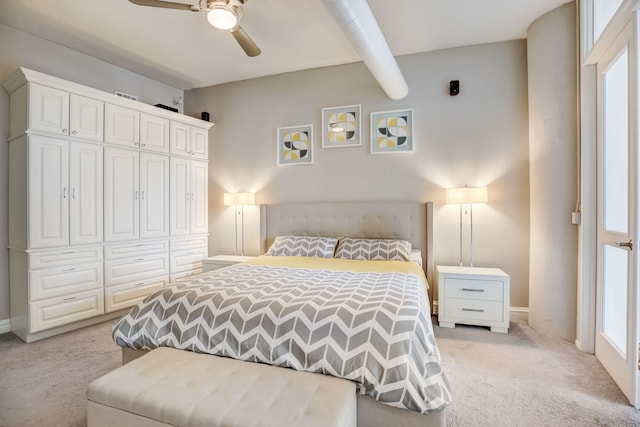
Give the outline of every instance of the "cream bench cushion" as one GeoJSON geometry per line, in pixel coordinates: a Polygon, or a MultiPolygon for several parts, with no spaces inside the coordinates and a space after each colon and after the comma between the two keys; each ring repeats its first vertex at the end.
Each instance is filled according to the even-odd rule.
{"type": "Polygon", "coordinates": [[[121,425],[134,426],[281,426],[356,426],[356,397],[355,384],[350,381],[325,375],[315,374],[261,364],[167,348],[158,348],[139,358],[92,382],[88,389],[88,427],[121,425]]]}

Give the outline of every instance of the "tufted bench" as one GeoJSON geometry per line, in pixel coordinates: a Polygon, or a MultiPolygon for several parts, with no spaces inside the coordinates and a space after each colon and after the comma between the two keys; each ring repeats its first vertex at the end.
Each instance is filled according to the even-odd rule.
{"type": "Polygon", "coordinates": [[[92,382],[87,390],[88,404],[88,427],[117,426],[265,426],[356,426],[356,399],[355,384],[347,380],[261,364],[167,348],[158,348],[139,358],[92,382]]]}

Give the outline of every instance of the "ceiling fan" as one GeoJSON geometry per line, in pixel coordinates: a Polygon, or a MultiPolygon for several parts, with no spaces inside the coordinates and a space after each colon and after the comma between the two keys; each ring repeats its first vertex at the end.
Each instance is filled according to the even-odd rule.
{"type": "Polygon", "coordinates": [[[198,0],[197,4],[189,4],[174,2],[163,0],[128,0],[137,5],[190,11],[194,12],[198,12],[202,11],[211,25],[220,29],[228,29],[247,55],[251,57],[257,56],[261,53],[260,49],[239,24],[242,14],[242,8],[248,0],[198,0]]]}

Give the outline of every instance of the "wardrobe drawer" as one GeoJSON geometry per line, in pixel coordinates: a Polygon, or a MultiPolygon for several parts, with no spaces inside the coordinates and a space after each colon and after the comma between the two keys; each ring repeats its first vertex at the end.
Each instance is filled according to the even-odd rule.
{"type": "Polygon", "coordinates": [[[208,246],[208,236],[198,236],[196,237],[184,238],[176,239],[172,239],[170,245],[170,251],[181,251],[191,249],[198,249],[203,248],[208,246]]]}
{"type": "Polygon", "coordinates": [[[96,261],[101,261],[103,257],[102,245],[95,247],[69,248],[34,252],[29,252],[29,267],[32,269],[52,267],[96,261]]]}
{"type": "Polygon", "coordinates": [[[30,332],[32,333],[71,323],[93,317],[104,313],[104,293],[102,289],[97,289],[68,296],[58,297],[36,302],[29,303],[30,332]]]}
{"type": "Polygon", "coordinates": [[[105,286],[110,286],[128,283],[136,283],[150,278],[169,275],[169,254],[158,254],[156,255],[150,255],[139,257],[105,261],[105,286]]]}
{"type": "Polygon", "coordinates": [[[200,249],[190,250],[178,252],[171,252],[170,257],[170,270],[172,274],[180,272],[198,270],[202,270],[202,262],[204,258],[207,258],[208,252],[207,248],[202,248],[200,249]]]}
{"type": "Polygon", "coordinates": [[[97,262],[61,267],[33,270],[29,270],[29,300],[33,301],[60,296],[103,287],[103,262],[97,262]]]}
{"type": "Polygon", "coordinates": [[[169,250],[169,240],[159,240],[161,241],[139,242],[124,244],[109,245],[105,246],[105,259],[115,259],[143,255],[168,252],[169,250]]]}
{"type": "Polygon", "coordinates": [[[164,276],[159,278],[149,279],[135,283],[115,286],[105,288],[105,313],[131,307],[152,293],[163,288],[169,284],[169,276],[164,276]]]}
{"type": "Polygon", "coordinates": [[[444,278],[444,284],[445,298],[456,298],[499,301],[503,301],[504,297],[504,286],[502,281],[473,279],[451,278],[444,278]]]}

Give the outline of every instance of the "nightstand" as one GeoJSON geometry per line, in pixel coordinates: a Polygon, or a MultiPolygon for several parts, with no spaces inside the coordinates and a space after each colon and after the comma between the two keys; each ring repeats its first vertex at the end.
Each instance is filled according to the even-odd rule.
{"type": "Polygon", "coordinates": [[[492,332],[508,333],[509,323],[510,288],[510,277],[504,272],[497,268],[459,267],[455,266],[436,266],[436,273],[438,292],[438,318],[440,327],[454,328],[456,323],[491,327],[492,332]]]}
{"type": "Polygon", "coordinates": [[[203,272],[205,272],[217,269],[228,266],[247,261],[255,257],[248,256],[222,255],[218,255],[203,259],[203,272]]]}

